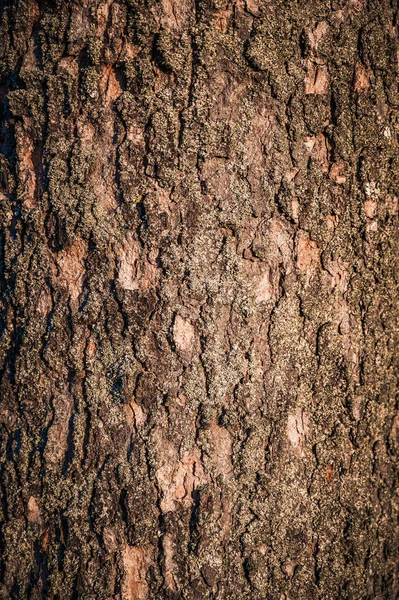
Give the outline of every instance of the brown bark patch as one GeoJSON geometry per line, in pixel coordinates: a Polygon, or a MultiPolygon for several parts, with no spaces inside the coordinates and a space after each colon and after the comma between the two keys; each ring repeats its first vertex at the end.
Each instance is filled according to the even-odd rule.
{"type": "Polygon", "coordinates": [[[354,87],[355,91],[360,92],[366,90],[370,87],[370,82],[368,74],[366,69],[362,63],[358,62],[356,65],[355,70],[354,87]]]}
{"type": "Polygon", "coordinates": [[[168,589],[175,593],[178,591],[177,581],[174,572],[176,569],[176,565],[174,561],[175,546],[173,543],[173,539],[171,535],[166,534],[163,539],[164,567],[165,565],[165,579],[166,585],[168,589]]]}
{"type": "Polygon", "coordinates": [[[105,67],[101,84],[102,93],[105,99],[106,103],[110,104],[118,98],[123,91],[117,79],[112,65],[108,65],[110,66],[105,67]]]}
{"type": "Polygon", "coordinates": [[[109,11],[110,7],[113,3],[113,0],[107,0],[100,4],[97,9],[97,35],[103,35],[105,31],[109,17],[109,11]]]}
{"type": "Polygon", "coordinates": [[[364,202],[364,210],[365,214],[368,219],[372,219],[375,217],[377,210],[377,205],[376,201],[372,199],[369,199],[364,202]]]}
{"type": "Polygon", "coordinates": [[[307,415],[301,408],[297,408],[294,412],[288,415],[287,426],[287,433],[288,439],[293,449],[294,453],[298,458],[304,455],[304,445],[309,433],[309,420],[307,415]]]}
{"type": "Polygon", "coordinates": [[[244,2],[243,3],[239,2],[237,2],[240,10],[242,5],[245,4],[245,7],[246,11],[255,16],[259,15],[260,8],[260,4],[259,0],[244,0],[244,2]]]}
{"type": "Polygon", "coordinates": [[[333,164],[332,165],[329,172],[329,178],[333,181],[339,184],[344,184],[346,181],[346,176],[342,174],[342,170],[345,168],[344,164],[340,162],[337,162],[333,164]]]}
{"type": "Polygon", "coordinates": [[[320,165],[321,170],[324,172],[328,172],[329,166],[328,152],[328,148],[326,136],[321,133],[319,135],[311,137],[307,137],[304,144],[307,150],[311,156],[315,158],[320,165]]]}
{"type": "Polygon", "coordinates": [[[323,272],[323,277],[327,277],[327,286],[332,292],[336,287],[339,292],[344,292],[347,290],[349,279],[349,264],[343,261],[338,259],[334,260],[330,260],[325,266],[327,270],[323,272]]]}
{"type": "Polygon", "coordinates": [[[174,30],[181,30],[188,22],[192,8],[191,3],[186,0],[162,0],[163,15],[161,21],[163,28],[174,30]]]}
{"type": "Polygon", "coordinates": [[[70,247],[60,252],[57,257],[57,262],[59,269],[59,280],[61,283],[67,290],[72,300],[77,300],[82,290],[82,286],[86,270],[85,269],[85,259],[87,255],[87,246],[85,240],[79,239],[70,247]]]}
{"type": "Polygon", "coordinates": [[[114,186],[109,184],[107,185],[101,175],[98,175],[94,183],[93,187],[96,197],[98,200],[99,204],[103,209],[105,213],[105,219],[110,214],[114,212],[118,205],[115,191],[114,186]]]}
{"type": "Polygon", "coordinates": [[[295,572],[296,569],[298,565],[297,565],[296,561],[291,560],[286,563],[285,564],[283,568],[284,572],[286,573],[289,578],[291,578],[294,576],[295,572]]]}
{"type": "Polygon", "coordinates": [[[216,13],[215,18],[215,25],[216,29],[220,31],[222,33],[226,33],[231,15],[231,10],[221,10],[216,13]]]}
{"type": "Polygon", "coordinates": [[[78,119],[77,122],[78,137],[82,147],[92,145],[94,145],[94,141],[96,134],[96,130],[92,124],[82,119],[78,119]]]}
{"type": "Polygon", "coordinates": [[[45,451],[46,460],[50,463],[56,464],[61,462],[65,455],[67,447],[67,441],[68,427],[72,404],[72,398],[62,394],[56,394],[52,400],[54,414],[51,426],[49,428],[47,435],[47,441],[45,451]]]}
{"type": "Polygon", "coordinates": [[[146,576],[149,568],[152,562],[152,546],[132,546],[126,545],[123,554],[123,562],[125,573],[125,577],[123,585],[123,600],[146,600],[148,597],[148,584],[146,580],[146,576]]]}
{"type": "Polygon", "coordinates": [[[95,355],[97,348],[97,347],[96,343],[92,340],[91,339],[88,343],[86,348],[87,356],[92,357],[95,355]]]}
{"type": "Polygon", "coordinates": [[[320,254],[321,252],[316,243],[312,240],[307,232],[300,232],[298,237],[297,250],[297,265],[300,271],[309,278],[315,271],[320,261],[320,254]]]}
{"type": "Polygon", "coordinates": [[[37,305],[37,309],[40,314],[45,318],[48,314],[52,307],[52,300],[50,292],[47,286],[45,286],[41,291],[37,305]]]}
{"type": "Polygon", "coordinates": [[[18,163],[18,169],[19,179],[23,192],[22,199],[26,208],[34,208],[37,204],[36,199],[37,181],[34,164],[34,147],[32,139],[23,128],[23,126],[18,124],[16,131],[16,144],[18,163]]]}
{"type": "Polygon", "coordinates": [[[104,544],[108,552],[113,552],[117,549],[118,545],[117,540],[115,533],[111,528],[105,527],[103,531],[103,538],[104,544]]]}
{"type": "Polygon", "coordinates": [[[124,405],[125,411],[126,419],[131,429],[138,431],[144,424],[146,420],[146,414],[140,406],[136,402],[132,401],[129,403],[124,405]]]}
{"type": "Polygon", "coordinates": [[[226,429],[215,424],[213,424],[209,431],[209,440],[211,448],[211,458],[214,476],[216,477],[220,475],[231,475],[233,470],[232,461],[232,439],[230,434],[226,429]]]}
{"type": "Polygon", "coordinates": [[[294,181],[300,170],[297,168],[296,168],[286,172],[285,177],[287,182],[289,183],[292,181],[294,181]]]}
{"type": "Polygon", "coordinates": [[[256,293],[255,302],[259,304],[259,303],[263,303],[269,301],[273,296],[273,288],[272,283],[270,279],[270,272],[268,269],[260,278],[256,289],[256,293]]]}
{"type": "Polygon", "coordinates": [[[178,450],[174,444],[166,438],[162,431],[156,430],[153,435],[157,457],[157,461],[160,465],[156,472],[156,476],[159,487],[162,493],[162,497],[160,505],[163,512],[167,512],[176,510],[180,501],[189,507],[192,503],[192,495],[194,490],[200,485],[208,481],[204,473],[201,461],[200,451],[196,448],[186,451],[179,459],[178,450]]]}
{"type": "Polygon", "coordinates": [[[397,196],[393,196],[393,197],[389,199],[388,204],[388,212],[393,216],[397,215],[398,209],[399,200],[397,196]]]}
{"type": "Polygon", "coordinates": [[[27,517],[29,522],[34,523],[41,523],[41,515],[39,506],[37,501],[35,497],[31,496],[29,499],[27,509],[27,517]]]}
{"type": "Polygon", "coordinates": [[[236,78],[229,74],[217,70],[213,72],[209,82],[209,91],[210,97],[215,97],[210,107],[210,115],[213,122],[220,120],[228,121],[232,124],[240,118],[240,111],[244,100],[248,92],[247,83],[242,83],[242,79],[236,78]]]}
{"type": "Polygon", "coordinates": [[[313,51],[317,51],[319,43],[324,36],[325,36],[328,31],[329,27],[328,23],[325,21],[321,21],[316,24],[316,26],[308,32],[308,37],[310,46],[313,51]]]}
{"type": "Polygon", "coordinates": [[[300,205],[298,199],[295,197],[294,196],[291,200],[291,206],[292,216],[295,222],[298,223],[299,217],[299,213],[300,205]]]}
{"type": "Polygon", "coordinates": [[[308,71],[307,75],[305,79],[305,94],[309,95],[310,94],[321,95],[327,93],[329,86],[329,77],[328,73],[327,66],[323,64],[317,64],[311,61],[308,61],[308,71]]]}
{"type": "Polygon", "coordinates": [[[329,465],[325,471],[325,478],[327,482],[331,484],[333,482],[334,476],[334,470],[332,465],[329,465]]]}
{"type": "Polygon", "coordinates": [[[337,225],[339,220],[337,216],[332,214],[326,216],[326,224],[328,228],[328,229],[332,230],[335,229],[336,225],[337,225]]]}
{"type": "Polygon", "coordinates": [[[338,329],[341,334],[345,336],[350,333],[350,315],[348,307],[344,299],[342,302],[339,307],[338,312],[338,329]]]}
{"type": "Polygon", "coordinates": [[[363,12],[366,6],[366,1],[368,0],[349,0],[349,8],[352,13],[359,13],[363,12]]]}
{"type": "Polygon", "coordinates": [[[283,220],[278,217],[271,219],[269,226],[269,232],[270,240],[275,247],[276,251],[275,257],[278,261],[281,256],[286,264],[290,262],[292,255],[292,242],[290,234],[283,220]]]}
{"type": "Polygon", "coordinates": [[[177,315],[174,322],[173,329],[173,336],[174,342],[178,351],[185,352],[189,352],[193,347],[195,340],[195,330],[193,326],[189,321],[184,319],[179,315],[177,315]]]}
{"type": "Polygon", "coordinates": [[[128,59],[132,59],[136,57],[140,53],[141,49],[142,48],[126,40],[125,42],[124,53],[124,58],[128,59]]]}
{"type": "Polygon", "coordinates": [[[146,291],[153,286],[157,271],[157,267],[149,261],[147,257],[141,255],[141,248],[139,242],[132,237],[131,234],[128,234],[119,249],[119,266],[118,279],[121,286],[127,290],[137,290],[146,291]]]}
{"type": "Polygon", "coordinates": [[[192,505],[192,495],[195,489],[200,485],[208,481],[204,474],[199,451],[196,448],[183,454],[182,458],[172,470],[169,481],[168,482],[169,466],[165,465],[163,470],[163,474],[159,473],[165,492],[165,498],[161,505],[162,511],[175,510],[176,507],[175,502],[182,502],[187,506],[192,505]],[[161,476],[166,474],[166,478],[161,476]]]}
{"type": "Polygon", "coordinates": [[[396,414],[393,421],[390,433],[390,440],[393,445],[397,448],[399,445],[399,414],[396,414]]]}
{"type": "Polygon", "coordinates": [[[49,545],[50,541],[50,534],[49,530],[45,530],[43,534],[42,541],[42,548],[44,552],[47,552],[48,550],[49,545]]]}
{"type": "Polygon", "coordinates": [[[254,175],[259,176],[264,169],[263,158],[264,153],[272,149],[273,141],[273,134],[276,128],[276,121],[275,116],[271,114],[266,109],[262,109],[259,114],[254,115],[251,125],[251,131],[247,136],[245,142],[245,162],[250,165],[254,175]]]}
{"type": "Polygon", "coordinates": [[[73,57],[65,57],[60,60],[58,64],[58,69],[59,73],[66,73],[73,78],[77,77],[79,72],[79,68],[77,60],[73,57]]]}

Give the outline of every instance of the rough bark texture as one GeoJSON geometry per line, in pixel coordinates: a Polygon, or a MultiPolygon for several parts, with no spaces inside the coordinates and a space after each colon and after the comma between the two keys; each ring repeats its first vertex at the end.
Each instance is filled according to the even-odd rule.
{"type": "Polygon", "coordinates": [[[0,117],[1,311],[1,598],[137,600],[156,598],[270,599],[279,600],[398,598],[398,486],[399,249],[398,218],[399,126],[397,1],[375,0],[5,0],[0,3],[1,109],[0,117]]]}

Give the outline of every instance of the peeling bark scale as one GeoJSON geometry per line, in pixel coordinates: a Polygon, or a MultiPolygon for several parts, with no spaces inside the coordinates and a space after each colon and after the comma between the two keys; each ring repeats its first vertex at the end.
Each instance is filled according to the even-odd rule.
{"type": "Polygon", "coordinates": [[[220,599],[282,600],[393,599],[399,597],[398,457],[399,277],[398,180],[399,169],[398,0],[1,0],[0,5],[0,368],[1,408],[0,599],[70,600],[220,599]]]}

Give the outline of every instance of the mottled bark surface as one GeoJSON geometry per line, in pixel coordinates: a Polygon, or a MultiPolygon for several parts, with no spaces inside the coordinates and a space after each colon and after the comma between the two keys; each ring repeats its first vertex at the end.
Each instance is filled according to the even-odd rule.
{"type": "Polygon", "coordinates": [[[398,598],[398,319],[399,246],[398,223],[398,9],[396,0],[38,0],[2,0],[0,50],[1,371],[1,598],[129,600],[195,598],[281,600],[398,598]]]}

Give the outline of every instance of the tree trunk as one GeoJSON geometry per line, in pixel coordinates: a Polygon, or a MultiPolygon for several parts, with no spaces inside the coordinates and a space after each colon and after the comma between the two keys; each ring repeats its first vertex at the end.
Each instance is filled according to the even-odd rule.
{"type": "Polygon", "coordinates": [[[398,566],[399,324],[398,134],[398,5],[391,0],[1,0],[0,178],[1,242],[1,552],[1,599],[223,599],[280,600],[393,599],[399,596],[398,566]]]}

